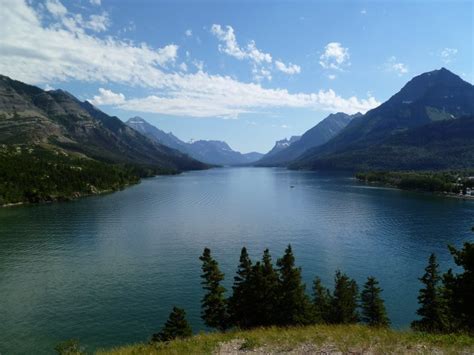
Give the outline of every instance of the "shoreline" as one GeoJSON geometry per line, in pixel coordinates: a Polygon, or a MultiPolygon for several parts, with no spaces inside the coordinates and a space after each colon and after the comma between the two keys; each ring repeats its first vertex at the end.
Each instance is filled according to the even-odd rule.
{"type": "Polygon", "coordinates": [[[404,189],[397,186],[389,183],[377,182],[372,182],[361,179],[354,177],[357,181],[369,185],[383,187],[387,187],[395,189],[401,191],[405,191],[428,195],[441,197],[458,199],[459,200],[474,201],[474,196],[465,195],[461,195],[452,193],[436,191],[429,191],[418,189],[404,189]]]}
{"type": "Polygon", "coordinates": [[[8,208],[24,206],[32,206],[48,204],[54,203],[69,202],[76,201],[84,198],[103,195],[120,191],[132,186],[137,185],[141,183],[141,179],[139,182],[133,184],[129,184],[120,188],[116,190],[108,189],[110,190],[103,190],[93,193],[80,193],[78,192],[73,194],[73,196],[58,196],[50,200],[47,200],[35,202],[24,201],[4,204],[0,206],[0,208],[8,208]]]}

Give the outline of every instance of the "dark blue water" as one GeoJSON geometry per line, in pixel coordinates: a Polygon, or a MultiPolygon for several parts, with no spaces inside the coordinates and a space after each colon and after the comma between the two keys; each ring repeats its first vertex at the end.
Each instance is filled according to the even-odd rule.
{"type": "Polygon", "coordinates": [[[470,230],[474,222],[474,202],[443,198],[389,189],[368,187],[348,177],[264,168],[228,168],[149,179],[136,186],[110,195],[88,198],[69,203],[0,209],[0,353],[50,353],[56,343],[64,339],[78,338],[88,350],[147,340],[163,324],[173,304],[184,307],[195,331],[204,329],[199,317],[201,292],[199,256],[205,246],[210,247],[226,276],[226,286],[230,286],[242,246],[247,246],[255,259],[268,247],[275,259],[282,254],[287,244],[291,243],[307,284],[317,275],[331,288],[334,271],[339,268],[362,284],[369,274],[380,280],[393,326],[404,328],[415,318],[417,292],[420,286],[417,278],[422,274],[430,252],[436,252],[443,269],[453,265],[446,246],[449,242],[460,247],[462,242],[473,238],[470,230]]]}

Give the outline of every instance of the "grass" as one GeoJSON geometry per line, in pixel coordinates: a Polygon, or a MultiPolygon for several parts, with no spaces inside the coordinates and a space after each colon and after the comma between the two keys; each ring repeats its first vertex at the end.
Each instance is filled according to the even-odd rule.
{"type": "Polygon", "coordinates": [[[387,329],[375,329],[360,325],[341,325],[337,326],[325,325],[315,325],[317,326],[282,328],[261,328],[248,331],[235,331],[224,333],[202,333],[187,339],[179,339],[167,343],[147,344],[139,344],[98,351],[100,355],[163,354],[212,354],[220,350],[224,353],[229,350],[238,351],[236,350],[248,351],[257,349],[267,352],[306,351],[310,350],[328,352],[333,351],[361,353],[367,351],[377,354],[393,354],[408,353],[427,354],[436,353],[449,354],[474,354],[474,337],[460,334],[449,334],[441,335],[435,334],[417,333],[409,331],[398,331],[387,329]]]}

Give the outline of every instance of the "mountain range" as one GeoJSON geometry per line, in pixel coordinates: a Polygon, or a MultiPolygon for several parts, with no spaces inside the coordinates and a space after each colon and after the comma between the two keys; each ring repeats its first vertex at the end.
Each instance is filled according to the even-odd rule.
{"type": "Polygon", "coordinates": [[[295,169],[330,169],[357,170],[380,169],[400,170],[470,168],[474,167],[474,86],[446,69],[442,68],[415,77],[387,101],[364,114],[349,115],[341,112],[330,115],[302,135],[278,141],[272,150],[264,156],[258,153],[242,154],[231,149],[225,142],[200,140],[186,143],[171,133],[166,133],[139,117],[134,117],[123,123],[119,118],[107,115],[87,101],[82,102],[66,91],[60,90],[47,91],[0,75],[0,143],[7,146],[22,145],[33,145],[46,149],[56,149],[82,157],[113,164],[128,164],[173,172],[194,169],[203,169],[211,165],[236,165],[283,166],[295,169]]]}
{"type": "Polygon", "coordinates": [[[344,114],[331,115],[303,135],[300,139],[274,155],[267,154],[256,165],[285,166],[296,169],[367,170],[373,169],[398,170],[430,170],[472,168],[474,164],[474,86],[446,69],[442,68],[415,77],[387,101],[363,115],[357,114],[351,117],[344,114]],[[346,120],[341,122],[345,127],[337,126],[338,132],[325,141],[314,136],[315,131],[325,132],[323,124],[333,123],[336,115],[346,120]]]}
{"type": "Polygon", "coordinates": [[[179,151],[158,143],[150,139],[123,123],[119,118],[110,116],[101,111],[88,102],[82,102],[69,93],[61,90],[47,91],[9,78],[5,76],[0,76],[0,143],[9,145],[20,144],[36,145],[42,148],[58,149],[81,157],[85,157],[109,163],[118,163],[145,166],[159,170],[177,171],[207,168],[206,164],[193,159],[179,151]]]}
{"type": "Polygon", "coordinates": [[[339,113],[331,114],[301,136],[294,136],[287,140],[277,141],[274,148],[255,164],[259,166],[283,166],[298,158],[303,153],[311,148],[319,146],[327,142],[338,134],[341,130],[347,126],[352,119],[362,116],[360,113],[350,115],[340,112],[339,113]]]}
{"type": "Polygon", "coordinates": [[[132,128],[158,143],[175,149],[197,160],[214,165],[229,165],[233,166],[250,164],[260,159],[264,154],[254,152],[243,154],[233,150],[226,142],[214,140],[200,140],[189,142],[184,142],[171,133],[167,133],[149,123],[141,117],[132,117],[125,123],[132,128]]]}

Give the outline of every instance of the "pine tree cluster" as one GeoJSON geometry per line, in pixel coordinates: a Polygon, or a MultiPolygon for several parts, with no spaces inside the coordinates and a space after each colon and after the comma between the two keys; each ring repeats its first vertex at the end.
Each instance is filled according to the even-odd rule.
{"type": "Polygon", "coordinates": [[[306,292],[306,287],[302,280],[301,268],[295,266],[295,258],[290,244],[284,254],[274,265],[268,248],[264,251],[261,261],[252,262],[245,247],[242,250],[232,290],[232,296],[225,298],[225,289],[219,284],[225,277],[219,270],[217,261],[211,257],[210,250],[206,248],[200,259],[202,261],[204,296],[202,300],[202,318],[207,326],[223,330],[234,327],[245,329],[263,326],[281,326],[304,325],[320,323],[341,324],[355,323],[362,321],[368,325],[381,327],[388,326],[389,322],[378,283],[373,277],[369,277],[360,295],[355,281],[338,270],[335,276],[335,287],[333,293],[323,286],[320,279],[316,277],[313,287],[313,299],[306,292]]]}
{"type": "Polygon", "coordinates": [[[419,280],[424,284],[424,288],[420,289],[418,299],[420,306],[417,313],[421,318],[412,322],[411,327],[416,330],[431,332],[442,332],[440,333],[463,331],[470,332],[474,332],[474,243],[464,243],[463,247],[460,251],[449,245],[449,249],[454,258],[455,263],[465,271],[459,274],[454,274],[453,270],[449,269],[445,274],[441,276],[435,254],[431,254],[424,274],[419,280]]]}
{"type": "MultiPolygon", "coordinates": [[[[323,286],[320,277],[315,277],[313,284],[313,298],[307,295],[301,274],[301,268],[296,267],[292,247],[288,246],[283,256],[277,260],[275,268],[268,248],[263,252],[262,261],[252,262],[245,247],[241,251],[239,263],[232,288],[232,295],[226,299],[226,290],[221,284],[225,276],[219,269],[218,263],[211,255],[210,249],[206,248],[200,258],[202,265],[202,283],[205,293],[201,301],[202,309],[202,318],[207,326],[223,331],[232,328],[247,329],[262,326],[284,326],[318,324],[349,324],[361,322],[369,326],[378,327],[388,327],[390,323],[381,294],[382,290],[374,277],[368,277],[360,294],[357,282],[338,270],[335,274],[333,292],[323,286]]],[[[420,279],[424,286],[419,293],[418,299],[420,306],[417,313],[421,318],[412,322],[412,329],[429,332],[452,332],[463,331],[472,333],[474,329],[474,243],[465,243],[462,249],[458,250],[451,246],[449,248],[456,264],[464,271],[456,275],[451,268],[442,277],[438,270],[439,266],[435,255],[431,254],[425,273],[420,279]]],[[[183,309],[174,307],[163,329],[152,336],[152,341],[159,342],[191,336],[192,332],[183,309]]]]}

